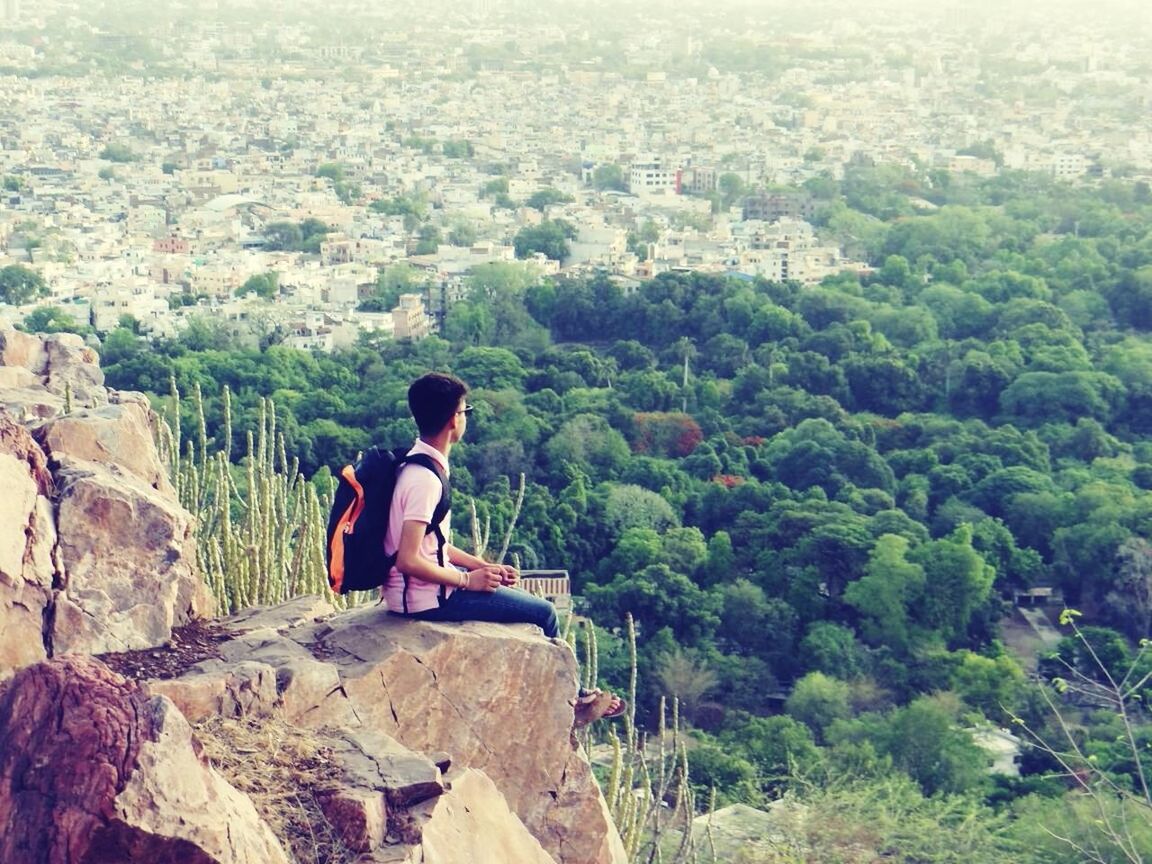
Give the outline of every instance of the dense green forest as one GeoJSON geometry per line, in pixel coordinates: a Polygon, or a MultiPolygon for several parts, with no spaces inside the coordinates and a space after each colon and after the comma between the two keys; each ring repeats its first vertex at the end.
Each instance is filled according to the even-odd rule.
{"type": "MultiPolygon", "coordinates": [[[[1059,653],[1067,664],[1107,687],[1103,666],[1118,680],[1152,671],[1141,645],[1152,624],[1152,201],[1147,183],[1115,178],[1075,187],[1025,173],[980,180],[889,166],[859,166],[807,185],[821,203],[817,229],[875,264],[869,275],[847,274],[813,286],[695,273],[664,273],[626,296],[608,277],[538,279],[514,264],[477,267],[468,299],[450,309],[442,336],[413,344],[369,343],[326,357],[274,346],[244,349],[227,327],[202,319],[175,341],[148,346],[126,327],[105,336],[102,358],[110,386],[162,394],[199,385],[206,397],[209,435],[221,435],[221,388],[233,393],[235,453],[264,396],[273,398],[287,442],[307,475],[322,478],[372,441],[398,446],[414,437],[404,398],[409,380],[428,369],[450,370],[470,383],[476,410],[465,441],[454,454],[457,528],[467,537],[469,496],[497,534],[510,522],[519,474],[529,481],[512,548],[524,566],[568,568],[583,611],[602,627],[600,669],[608,684],[626,686],[629,658],[618,635],[630,613],[639,632],[639,717],[653,717],[660,697],[676,695],[697,744],[691,754],[692,781],[727,800],[758,804],[787,792],[845,789],[839,806],[880,799],[859,789],[885,789],[933,825],[979,825],[979,836],[943,835],[938,854],[897,860],[1089,860],[1039,827],[1057,824],[1081,843],[1097,842],[1099,814],[1043,748],[1024,748],[1021,778],[992,777],[968,730],[986,721],[1006,727],[1012,716],[1063,747],[1065,729],[1108,779],[1140,795],[1152,762],[1152,725],[1136,699],[1131,728],[1104,702],[1063,701],[1063,729],[1000,628],[1018,590],[1052,585],[1082,614],[1082,639],[1066,638],[1059,653]]],[[[1132,848],[1152,857],[1146,810],[1132,848]]],[[[866,807],[852,812],[876,830],[883,820],[866,807]]],[[[1058,660],[1046,659],[1039,673],[1070,675],[1058,660]]]]}

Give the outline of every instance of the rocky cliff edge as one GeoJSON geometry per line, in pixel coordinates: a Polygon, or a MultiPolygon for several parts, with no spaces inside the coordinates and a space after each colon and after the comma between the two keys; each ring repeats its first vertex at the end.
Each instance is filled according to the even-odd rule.
{"type": "Polygon", "coordinates": [[[278,862],[315,860],[274,832],[266,802],[235,787],[244,778],[269,774],[272,745],[240,746],[212,757],[212,723],[244,723],[265,743],[279,727],[308,743],[308,754],[287,765],[335,838],[324,860],[443,864],[624,864],[626,856],[583,752],[570,734],[578,668],[569,648],[528,626],[442,625],[405,621],[373,606],[339,613],[323,598],[311,597],[217,621],[195,568],[191,516],[177,504],[151,440],[152,415],[145,397],[105,390],[96,354],[74,335],[38,336],[0,329],[0,626],[0,852],[0,862],[90,864],[102,862],[278,862]]]}

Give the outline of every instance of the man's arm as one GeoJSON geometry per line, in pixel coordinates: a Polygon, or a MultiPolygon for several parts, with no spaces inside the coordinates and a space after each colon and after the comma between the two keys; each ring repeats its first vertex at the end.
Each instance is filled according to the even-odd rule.
{"type": "Polygon", "coordinates": [[[445,547],[446,559],[452,563],[467,567],[467,573],[452,567],[441,567],[420,554],[420,550],[427,528],[427,523],[413,520],[405,520],[402,525],[399,546],[397,552],[396,567],[405,575],[430,582],[468,590],[491,591],[503,583],[502,568],[486,564],[474,556],[467,556],[468,561],[458,561],[449,554],[450,545],[445,547]]]}
{"type": "Polygon", "coordinates": [[[519,571],[510,565],[503,565],[491,564],[476,556],[448,543],[445,547],[445,554],[448,561],[453,564],[470,570],[483,567],[494,567],[500,572],[501,584],[512,586],[519,581],[519,571]]]}

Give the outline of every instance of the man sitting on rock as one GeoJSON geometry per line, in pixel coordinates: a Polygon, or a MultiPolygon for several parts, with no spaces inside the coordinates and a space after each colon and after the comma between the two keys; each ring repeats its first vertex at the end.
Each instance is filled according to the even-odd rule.
{"type": "MultiPolygon", "coordinates": [[[[384,544],[384,552],[397,557],[381,592],[391,613],[417,619],[437,622],[484,621],[499,623],[528,623],[538,625],[549,639],[559,637],[559,621],[553,604],[516,588],[520,573],[510,565],[492,564],[451,544],[451,513],[446,511],[438,526],[431,526],[443,487],[438,475],[417,464],[404,464],[397,475],[384,544]]],[[[420,435],[408,453],[428,455],[447,479],[451,447],[462,439],[472,407],[466,403],[467,386],[455,376],[430,372],[411,383],[407,399],[420,435]]],[[[575,703],[576,723],[581,726],[600,717],[621,717],[626,707],[623,699],[596,689],[580,693],[575,703]]]]}

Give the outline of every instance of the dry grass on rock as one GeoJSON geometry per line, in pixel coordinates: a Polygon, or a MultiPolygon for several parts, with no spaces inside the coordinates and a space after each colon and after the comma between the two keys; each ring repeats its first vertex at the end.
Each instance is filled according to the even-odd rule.
{"type": "Polygon", "coordinates": [[[259,813],[297,864],[350,864],[358,857],[341,840],[324,816],[317,802],[316,794],[339,784],[341,771],[331,762],[331,754],[317,739],[316,733],[295,728],[277,718],[251,718],[235,719],[212,718],[194,728],[212,764],[227,781],[252,799],[259,813]]]}

